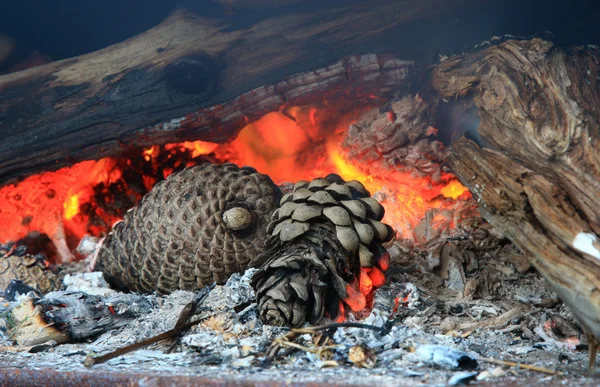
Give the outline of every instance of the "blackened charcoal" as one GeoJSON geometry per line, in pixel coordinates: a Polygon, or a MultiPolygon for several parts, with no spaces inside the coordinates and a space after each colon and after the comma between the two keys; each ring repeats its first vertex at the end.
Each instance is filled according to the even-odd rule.
{"type": "Polygon", "coordinates": [[[33,292],[39,296],[41,294],[37,290],[32,287],[27,285],[20,280],[13,279],[6,288],[4,292],[4,298],[8,301],[15,301],[18,296],[28,294],[29,292],[33,292]]]}

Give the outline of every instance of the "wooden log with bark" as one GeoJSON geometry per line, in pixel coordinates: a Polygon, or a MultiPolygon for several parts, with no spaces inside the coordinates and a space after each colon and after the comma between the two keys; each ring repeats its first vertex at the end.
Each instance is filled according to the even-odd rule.
{"type": "Polygon", "coordinates": [[[131,148],[186,140],[225,141],[230,139],[248,122],[285,105],[301,104],[315,97],[315,91],[321,92],[320,98],[327,98],[329,94],[369,95],[395,90],[405,78],[410,63],[383,56],[355,56],[359,53],[393,51],[402,40],[394,33],[403,23],[487,0],[464,0],[449,2],[430,0],[415,2],[408,0],[390,2],[379,0],[368,3],[352,2],[332,7],[322,2],[303,12],[275,14],[265,12],[243,24],[230,21],[204,18],[183,10],[178,11],[158,26],[126,41],[92,53],[0,77],[0,183],[42,170],[57,168],[79,160],[119,155],[131,148]]]}
{"type": "Polygon", "coordinates": [[[450,126],[468,131],[452,145],[449,161],[452,169],[477,198],[482,215],[495,227],[523,250],[533,256],[533,263],[573,312],[588,335],[590,344],[590,367],[595,363],[595,352],[600,333],[600,197],[600,94],[598,90],[600,75],[600,49],[593,47],[558,48],[548,41],[534,39],[529,41],[511,40],[476,53],[456,57],[445,61],[433,70],[430,85],[439,98],[436,105],[438,113],[447,110],[450,126]]]}

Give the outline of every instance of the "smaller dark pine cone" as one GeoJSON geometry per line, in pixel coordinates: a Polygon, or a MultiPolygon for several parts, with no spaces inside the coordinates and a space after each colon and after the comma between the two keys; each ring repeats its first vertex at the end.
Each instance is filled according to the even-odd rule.
{"type": "Polygon", "coordinates": [[[14,279],[18,280],[42,293],[46,293],[54,290],[58,283],[56,274],[50,269],[45,261],[38,257],[26,254],[22,256],[12,255],[5,257],[0,256],[0,294],[9,286],[10,282],[14,279]]]}
{"type": "MultiPolygon", "coordinates": [[[[393,231],[391,227],[381,222],[385,210],[358,181],[345,182],[340,176],[332,174],[312,181],[299,181],[292,191],[282,197],[280,208],[275,211],[267,231],[270,235],[265,252],[257,260],[264,263],[255,274],[252,283],[257,295],[260,317],[264,323],[275,325],[300,326],[306,321],[317,323],[326,311],[334,317],[339,309],[340,300],[349,300],[352,296],[361,297],[350,284],[359,276],[361,267],[370,268],[379,264],[379,260],[386,251],[380,244],[392,239],[393,231]]],[[[353,302],[349,305],[354,311],[362,304],[353,302]]]]}
{"type": "Polygon", "coordinates": [[[208,164],[190,168],[172,175],[158,184],[131,210],[127,213],[123,221],[116,224],[99,251],[95,269],[103,272],[108,282],[114,287],[142,292],[154,292],[167,293],[177,289],[193,290],[215,282],[222,284],[234,273],[242,272],[251,266],[251,262],[262,252],[267,237],[266,228],[281,196],[280,191],[270,178],[249,167],[240,168],[232,164],[208,164]]]}

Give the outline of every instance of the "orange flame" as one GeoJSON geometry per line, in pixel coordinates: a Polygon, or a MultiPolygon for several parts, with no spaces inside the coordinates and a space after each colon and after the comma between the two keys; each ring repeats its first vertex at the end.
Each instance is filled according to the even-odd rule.
{"type": "Polygon", "coordinates": [[[452,180],[445,186],[441,189],[441,192],[445,197],[454,199],[458,199],[463,193],[468,192],[468,189],[464,186],[457,180],[452,180]]]}
{"type": "Polygon", "coordinates": [[[78,195],[73,195],[73,196],[68,197],[64,204],[64,218],[68,220],[71,220],[79,211],[79,199],[78,195]]]}
{"type": "Polygon", "coordinates": [[[196,141],[192,142],[187,142],[170,144],[166,144],[165,149],[169,151],[178,148],[182,150],[186,149],[191,151],[192,158],[196,158],[196,157],[209,154],[219,147],[219,144],[215,143],[200,141],[196,141]]]}
{"type": "MultiPolygon", "coordinates": [[[[446,174],[436,181],[373,163],[367,164],[358,160],[349,160],[340,145],[346,129],[367,107],[360,111],[344,111],[324,101],[324,107],[291,107],[266,115],[242,129],[234,140],[227,144],[219,144],[201,141],[186,142],[155,146],[141,150],[135,165],[145,172],[136,174],[139,180],[136,190],[128,186],[124,188],[129,203],[135,202],[156,183],[177,170],[197,164],[206,155],[219,162],[232,162],[240,166],[249,165],[268,175],[278,184],[310,179],[336,173],[346,180],[359,180],[386,208],[384,221],[393,226],[400,237],[413,238],[411,230],[422,220],[428,210],[449,208],[454,201],[468,198],[470,194],[454,176],[446,174]],[[187,160],[179,160],[178,155],[188,154],[187,160]]],[[[110,185],[125,178],[124,184],[134,184],[126,180],[132,174],[126,169],[134,166],[134,159],[103,159],[96,161],[85,161],[57,171],[44,173],[27,178],[17,185],[10,185],[0,188],[0,243],[18,240],[31,231],[45,233],[56,242],[71,235],[75,242],[86,234],[98,235],[107,233],[118,218],[102,206],[119,206],[111,199],[110,185]],[[103,204],[98,203],[98,195],[105,198],[103,204]]],[[[389,266],[389,256],[380,258],[378,267],[363,275],[364,282],[360,282],[364,289],[382,283],[384,278],[378,274],[389,266]]],[[[433,221],[442,223],[452,221],[437,214],[433,221]]]]}
{"type": "Polygon", "coordinates": [[[150,161],[154,152],[154,147],[151,147],[147,149],[144,149],[143,154],[143,156],[146,161],[150,161]]]}

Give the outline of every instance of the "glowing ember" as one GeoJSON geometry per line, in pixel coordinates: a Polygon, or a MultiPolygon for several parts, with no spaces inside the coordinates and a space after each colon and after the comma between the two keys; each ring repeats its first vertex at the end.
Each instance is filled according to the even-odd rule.
{"type": "Polygon", "coordinates": [[[376,267],[372,267],[367,269],[367,273],[370,279],[373,286],[373,287],[377,288],[383,286],[385,283],[385,276],[383,272],[376,267]]]}
{"type": "MultiPolygon", "coordinates": [[[[17,185],[11,185],[0,188],[0,243],[17,240],[34,231],[47,234],[57,247],[62,258],[69,259],[70,253],[85,234],[100,236],[106,234],[114,223],[155,184],[175,171],[206,161],[232,162],[240,166],[249,165],[268,175],[278,184],[312,179],[336,172],[346,180],[359,180],[386,208],[384,221],[393,226],[402,238],[412,238],[412,231],[430,209],[450,209],[455,201],[470,198],[467,189],[450,174],[438,176],[436,182],[429,178],[420,177],[375,163],[368,165],[361,161],[347,159],[346,152],[340,145],[349,125],[369,107],[356,111],[345,111],[324,101],[322,106],[293,107],[267,114],[259,120],[246,126],[233,141],[225,145],[200,141],[152,146],[127,159],[106,159],[82,162],[70,167],[29,177],[17,185]]],[[[383,283],[384,275],[378,268],[362,271],[360,284],[353,288],[348,305],[353,310],[365,301],[354,296],[383,283]]],[[[432,221],[447,224],[453,220],[440,213],[432,221]]],[[[389,266],[389,256],[381,256],[378,266],[384,270],[389,266]]]]}
{"type": "Polygon", "coordinates": [[[68,220],[71,220],[79,211],[79,199],[78,195],[73,195],[66,200],[64,204],[64,218],[68,220]]]}
{"type": "Polygon", "coordinates": [[[363,293],[355,289],[350,285],[346,285],[347,296],[343,301],[349,306],[352,311],[357,312],[363,310],[366,306],[366,299],[363,293]]]}
{"type": "Polygon", "coordinates": [[[143,152],[143,156],[146,161],[150,161],[155,150],[155,147],[150,147],[152,148],[145,149],[143,152]]]}
{"type": "Polygon", "coordinates": [[[362,294],[366,296],[367,295],[373,290],[373,283],[367,271],[367,269],[363,268],[360,269],[359,285],[359,289],[362,294]]]}
{"type": "Polygon", "coordinates": [[[165,145],[165,150],[169,151],[177,148],[181,151],[186,150],[186,149],[191,151],[191,157],[194,158],[200,156],[209,154],[216,150],[219,146],[219,144],[209,142],[199,141],[193,142],[185,142],[181,143],[169,144],[165,145]]]}
{"type": "MultiPolygon", "coordinates": [[[[32,232],[39,232],[47,235],[54,243],[62,260],[68,260],[71,256],[70,250],[77,246],[78,239],[72,244],[68,244],[64,226],[77,228],[76,221],[83,198],[89,198],[93,187],[99,182],[110,178],[108,174],[113,164],[108,158],[98,161],[86,161],[54,172],[50,172],[28,177],[17,185],[8,185],[0,189],[0,220],[3,226],[0,230],[0,243],[4,243],[17,240],[32,232]]],[[[84,234],[79,235],[79,230],[75,236],[80,239],[84,234]]]]}
{"type": "Polygon", "coordinates": [[[456,199],[458,198],[464,193],[468,191],[468,189],[464,186],[457,180],[452,180],[452,181],[447,184],[449,185],[444,186],[441,190],[442,195],[443,195],[448,198],[456,199]]]}

